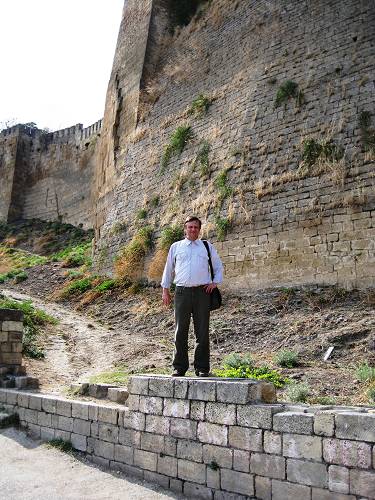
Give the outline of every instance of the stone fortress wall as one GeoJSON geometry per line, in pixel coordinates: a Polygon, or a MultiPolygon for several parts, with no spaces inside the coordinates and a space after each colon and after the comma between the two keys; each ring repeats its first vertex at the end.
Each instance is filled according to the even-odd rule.
{"type": "Polygon", "coordinates": [[[92,191],[96,157],[97,140],[100,135],[102,119],[85,128],[80,124],[50,133],[39,129],[22,125],[17,125],[0,132],[0,174],[2,178],[2,193],[0,197],[0,219],[12,221],[21,218],[39,218],[45,220],[58,220],[76,225],[82,224],[86,229],[93,226],[93,206],[92,191]]]}
{"type": "Polygon", "coordinates": [[[364,134],[374,127],[374,42],[375,10],[371,1],[338,0],[298,1],[294,0],[235,2],[220,0],[203,6],[199,16],[172,36],[168,34],[168,4],[159,0],[127,1],[125,6],[113,71],[108,91],[105,118],[107,134],[99,147],[113,152],[109,177],[105,178],[106,168],[97,177],[96,254],[106,259],[102,270],[112,272],[112,260],[141,226],[137,215],[142,208],[148,211],[143,223],[154,227],[156,237],[165,226],[182,221],[188,213],[194,212],[203,218],[208,236],[215,242],[220,224],[230,226],[225,237],[216,243],[226,267],[226,284],[237,287],[257,287],[311,283],[364,287],[373,285],[375,276],[374,217],[374,153],[365,146],[364,134]],[[181,155],[173,155],[163,172],[160,167],[163,152],[177,126],[190,125],[193,135],[181,155]],[[315,166],[302,161],[303,140],[313,139],[312,144],[334,144],[344,155],[321,157],[315,166]],[[200,93],[214,100],[206,113],[199,117],[186,112],[200,93]],[[275,105],[277,93],[287,80],[297,84],[296,96],[285,100],[279,107],[275,105]],[[209,174],[202,174],[198,156],[204,140],[209,146],[209,174]],[[150,32],[145,49],[143,33],[133,33],[132,20],[150,32]],[[227,191],[219,186],[225,170],[227,191]],[[129,123],[134,123],[134,109],[137,113],[137,125],[131,132],[129,123]],[[370,125],[360,125],[364,116],[370,117],[370,125]],[[131,57],[124,57],[124,47],[131,50],[131,57]],[[159,199],[156,207],[150,202],[159,199]]]}

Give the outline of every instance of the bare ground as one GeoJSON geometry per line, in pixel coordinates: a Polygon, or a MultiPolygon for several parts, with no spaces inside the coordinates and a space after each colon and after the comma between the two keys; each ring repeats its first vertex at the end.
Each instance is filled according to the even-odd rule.
{"type": "MultiPolygon", "coordinates": [[[[224,308],[211,314],[212,368],[219,367],[224,356],[233,352],[250,352],[258,363],[265,362],[271,365],[274,354],[282,348],[299,352],[301,363],[297,368],[280,370],[290,378],[308,383],[312,392],[312,399],[323,396],[333,397],[337,404],[369,404],[365,394],[365,386],[356,379],[356,367],[363,362],[375,363],[375,292],[347,292],[334,288],[315,288],[298,289],[275,289],[234,294],[224,291],[224,308]],[[328,362],[323,361],[324,354],[330,345],[336,346],[328,362]]],[[[37,306],[59,319],[58,326],[48,326],[44,332],[45,360],[26,360],[28,372],[39,377],[43,391],[62,392],[71,382],[87,380],[90,376],[121,366],[130,372],[163,371],[170,367],[173,347],[173,310],[162,307],[160,289],[147,288],[135,296],[125,291],[114,290],[86,305],[81,305],[78,299],[57,304],[50,299],[64,281],[63,271],[58,264],[48,264],[28,269],[29,278],[24,282],[7,287],[6,293],[16,298],[31,298],[37,306]]],[[[286,397],[279,391],[279,400],[286,397]]]]}

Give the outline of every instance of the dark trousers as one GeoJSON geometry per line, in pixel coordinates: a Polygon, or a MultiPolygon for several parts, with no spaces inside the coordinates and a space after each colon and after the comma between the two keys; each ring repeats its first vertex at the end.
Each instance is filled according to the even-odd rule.
{"type": "Polygon", "coordinates": [[[209,355],[209,328],[210,306],[210,296],[201,285],[200,287],[176,287],[175,296],[175,319],[176,323],[175,340],[175,347],[173,367],[177,370],[184,373],[189,369],[188,348],[188,337],[191,315],[193,316],[194,329],[196,341],[194,355],[194,367],[196,371],[209,372],[210,368],[209,355]]]}

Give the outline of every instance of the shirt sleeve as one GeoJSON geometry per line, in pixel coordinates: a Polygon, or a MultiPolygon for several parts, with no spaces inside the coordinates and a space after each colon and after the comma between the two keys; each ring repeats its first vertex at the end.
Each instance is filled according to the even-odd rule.
{"type": "Polygon", "coordinates": [[[175,258],[174,260],[175,249],[175,245],[173,244],[170,248],[168,253],[167,260],[165,265],[163,274],[161,282],[161,287],[169,289],[172,283],[173,276],[174,270],[175,258]]]}
{"type": "Polygon", "coordinates": [[[223,282],[223,265],[219,256],[216,250],[213,245],[209,242],[211,258],[213,269],[214,275],[213,282],[218,284],[223,282]]]}

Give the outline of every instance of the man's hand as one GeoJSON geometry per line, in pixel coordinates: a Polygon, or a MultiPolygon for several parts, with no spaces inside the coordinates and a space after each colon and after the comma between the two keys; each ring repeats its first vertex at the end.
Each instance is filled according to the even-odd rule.
{"type": "Polygon", "coordinates": [[[204,286],[204,291],[205,289],[206,293],[210,293],[214,290],[213,289],[217,287],[216,283],[212,283],[204,286]]]}
{"type": "Polygon", "coordinates": [[[169,306],[171,302],[171,295],[169,289],[165,288],[163,288],[162,297],[163,304],[166,306],[169,306]]]}

